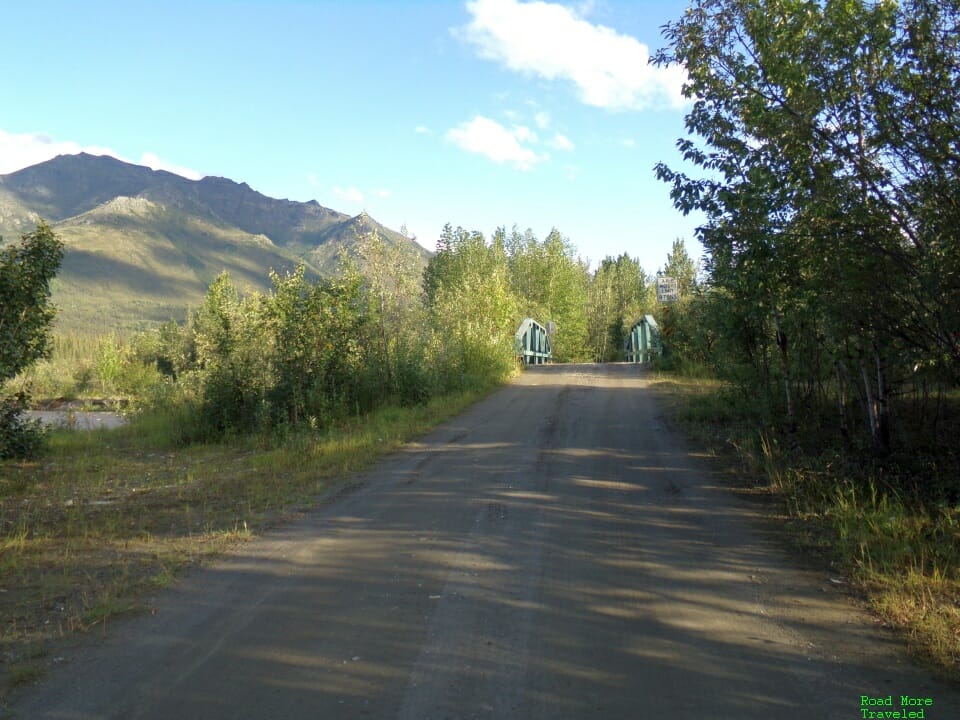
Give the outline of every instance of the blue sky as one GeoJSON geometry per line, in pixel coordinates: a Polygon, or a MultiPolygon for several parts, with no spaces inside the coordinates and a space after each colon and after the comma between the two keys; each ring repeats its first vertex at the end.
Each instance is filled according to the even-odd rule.
{"type": "Polygon", "coordinates": [[[682,237],[695,258],[701,252],[693,237],[697,218],[685,218],[672,207],[667,186],[655,179],[652,167],[659,160],[680,166],[674,142],[684,134],[680,73],[647,67],[645,57],[663,44],[659,27],[683,14],[684,1],[521,2],[517,0],[332,2],[327,0],[111,2],[33,1],[4,4],[4,97],[0,109],[0,174],[67,152],[103,153],[196,178],[207,174],[228,177],[273,197],[308,200],[354,215],[362,210],[397,230],[403,225],[430,249],[445,222],[490,234],[498,226],[530,228],[542,239],[555,226],[592,262],[627,251],[651,273],[663,264],[674,238],[682,237]]]}

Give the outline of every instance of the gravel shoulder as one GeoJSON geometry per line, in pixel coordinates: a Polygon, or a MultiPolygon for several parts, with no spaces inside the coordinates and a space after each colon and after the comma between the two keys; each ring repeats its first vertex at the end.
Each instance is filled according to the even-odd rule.
{"type": "Polygon", "coordinates": [[[930,720],[960,718],[960,692],[912,666],[900,645],[838,589],[827,573],[795,562],[757,506],[737,497],[664,421],[643,370],[631,365],[533,367],[508,386],[352,481],[349,492],[298,520],[189,575],[149,601],[150,614],[112,623],[62,654],[46,681],[23,691],[8,710],[14,718],[158,720],[172,718],[394,718],[402,720],[489,718],[672,718],[689,719],[862,718],[862,696],[899,702],[902,695],[930,700],[923,717],[930,720]]]}

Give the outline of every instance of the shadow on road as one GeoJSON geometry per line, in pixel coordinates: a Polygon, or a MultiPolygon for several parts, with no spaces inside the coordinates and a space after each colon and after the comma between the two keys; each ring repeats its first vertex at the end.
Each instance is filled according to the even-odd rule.
{"type": "Polygon", "coordinates": [[[923,695],[934,699],[927,718],[960,717],[957,692],[934,683],[904,663],[900,652],[812,573],[794,568],[752,515],[755,510],[732,497],[663,423],[642,373],[632,366],[549,366],[537,369],[362,477],[353,494],[190,578],[156,600],[156,615],[115,626],[100,645],[81,651],[43,699],[29,698],[22,717],[119,718],[522,718],[860,718],[860,696],[923,695]]]}

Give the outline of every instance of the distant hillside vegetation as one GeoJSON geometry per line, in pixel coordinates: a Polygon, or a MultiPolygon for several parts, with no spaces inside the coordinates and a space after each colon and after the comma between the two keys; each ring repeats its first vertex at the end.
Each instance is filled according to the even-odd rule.
{"type": "Polygon", "coordinates": [[[46,220],[66,244],[66,257],[54,287],[54,302],[59,306],[58,329],[96,333],[139,328],[171,319],[183,320],[188,308],[197,306],[211,281],[226,269],[240,288],[266,290],[269,286],[268,271],[292,269],[301,261],[314,278],[334,273],[341,250],[354,248],[359,236],[376,229],[389,244],[411,243],[425,264],[430,254],[411,240],[364,215],[352,217],[312,202],[304,203],[267,197],[244,184],[212,176],[195,181],[164,171],[156,171],[109,157],[84,154],[62,156],[0,177],[0,234],[6,243],[33,229],[40,218],[46,220]]]}

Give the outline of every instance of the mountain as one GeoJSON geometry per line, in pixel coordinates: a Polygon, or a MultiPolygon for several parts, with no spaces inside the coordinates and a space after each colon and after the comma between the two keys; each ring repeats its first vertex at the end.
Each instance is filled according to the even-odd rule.
{"type": "Polygon", "coordinates": [[[8,242],[33,229],[42,217],[65,242],[66,252],[62,269],[54,283],[54,301],[60,309],[58,328],[86,332],[133,329],[185,316],[188,308],[198,306],[210,282],[225,269],[242,290],[267,290],[269,270],[283,272],[303,262],[312,277],[326,276],[335,272],[340,252],[352,250],[362,234],[375,230],[390,244],[410,244],[425,264],[430,254],[416,243],[365,215],[351,216],[324,207],[313,201],[305,203],[267,197],[245,184],[214,176],[197,181],[104,156],[66,155],[0,177],[0,235],[8,242]]]}

